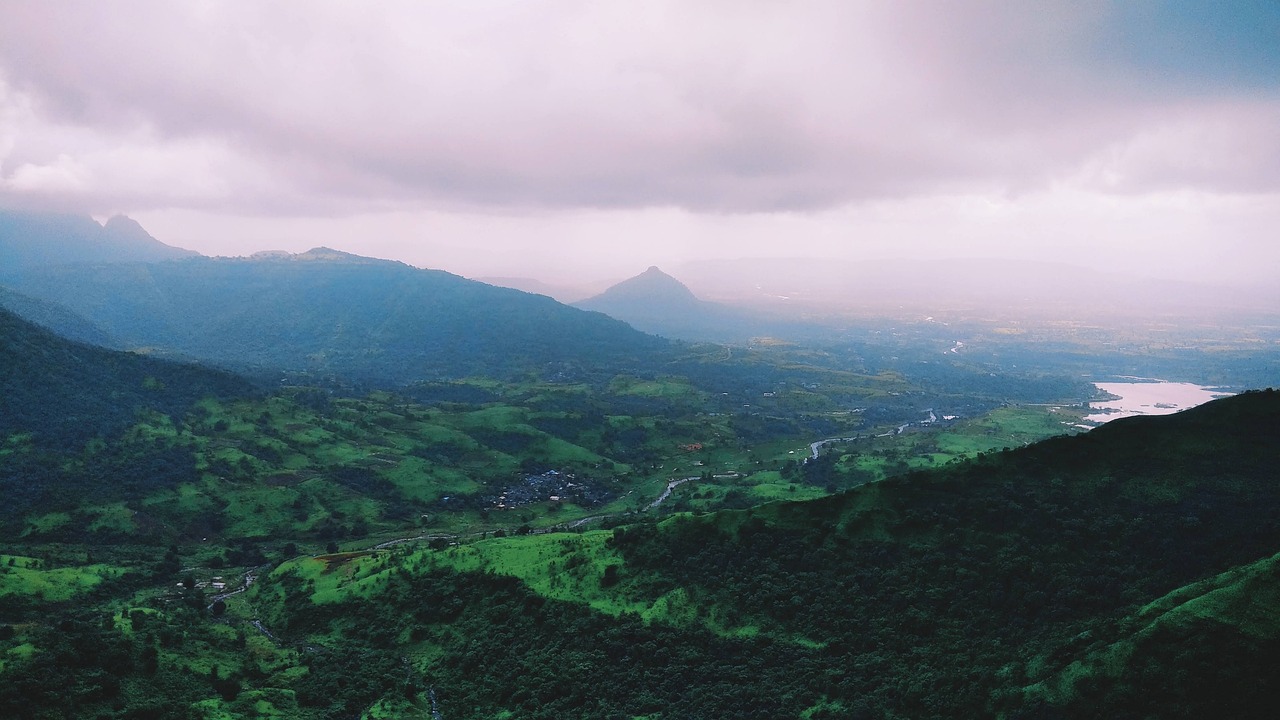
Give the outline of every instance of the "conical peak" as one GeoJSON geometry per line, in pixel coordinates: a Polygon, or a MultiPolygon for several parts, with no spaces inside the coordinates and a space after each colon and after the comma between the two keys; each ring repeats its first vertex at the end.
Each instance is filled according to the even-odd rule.
{"type": "Polygon", "coordinates": [[[610,287],[599,298],[628,298],[653,302],[696,302],[695,296],[683,283],[662,271],[656,266],[652,266],[642,273],[610,287]]]}

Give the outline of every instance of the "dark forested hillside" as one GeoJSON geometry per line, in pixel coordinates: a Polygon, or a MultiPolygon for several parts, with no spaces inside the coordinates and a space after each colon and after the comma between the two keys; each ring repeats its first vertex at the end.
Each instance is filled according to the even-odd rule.
{"type": "MultiPolygon", "coordinates": [[[[827,499],[675,521],[664,527],[617,531],[615,539],[640,587],[682,589],[743,622],[823,644],[822,661],[840,672],[831,696],[871,717],[1057,716],[1056,703],[1078,704],[1074,692],[1024,697],[1023,688],[1056,676],[1072,659],[1108,648],[1116,627],[1142,606],[1180,588],[1280,551],[1280,480],[1276,468],[1280,436],[1280,393],[1268,391],[1223,400],[1167,418],[1117,421],[1086,435],[1053,440],[927,473],[908,475],[827,499]]],[[[1165,654],[1133,662],[1163,668],[1154,678],[1136,670],[1121,678],[1131,686],[1087,684],[1079,690],[1098,703],[1087,714],[1100,717],[1138,716],[1155,699],[1174,691],[1184,704],[1178,716],[1203,717],[1228,703],[1248,717],[1264,717],[1276,678],[1269,656],[1279,631],[1274,624],[1250,637],[1229,631],[1191,655],[1170,650],[1168,638],[1139,645],[1165,654]],[[1228,682],[1217,692],[1199,682],[1195,694],[1181,692],[1186,677],[1208,664],[1270,677],[1268,683],[1228,682]]],[[[1265,616],[1278,610],[1274,604],[1253,610],[1265,616]]],[[[1186,637],[1206,636],[1204,622],[1186,637]]]]}
{"type": "Polygon", "coordinates": [[[56,303],[32,298],[0,286],[0,307],[9,311],[28,321],[40,326],[68,339],[93,345],[112,347],[116,345],[115,340],[96,326],[78,315],[56,303]]]}
{"type": "Polygon", "coordinates": [[[254,390],[248,381],[221,371],[140,356],[67,341],[0,308],[0,486],[6,499],[1,515],[7,517],[31,508],[62,506],[132,484],[172,482],[168,475],[184,465],[190,474],[191,456],[166,443],[149,444],[138,458],[124,458],[114,441],[145,412],[182,418],[200,399],[251,394],[254,390]],[[66,464],[89,441],[107,441],[88,466],[76,469],[66,464]]]}
{"type": "Polygon", "coordinates": [[[54,268],[25,278],[21,291],[66,305],[130,345],[156,347],[235,367],[322,372],[397,383],[451,376],[533,372],[571,376],[604,368],[616,370],[651,361],[667,344],[601,315],[568,308],[548,298],[475,282],[440,271],[420,270],[400,263],[368,259],[321,249],[300,255],[245,259],[197,258],[173,263],[54,268]]]}
{"type": "Polygon", "coordinates": [[[0,433],[0,437],[26,432],[36,444],[54,447],[73,446],[95,436],[106,436],[132,423],[140,409],[180,415],[188,411],[195,401],[205,397],[228,397],[253,392],[247,381],[221,371],[100,348],[65,340],[0,308],[0,433]]]}

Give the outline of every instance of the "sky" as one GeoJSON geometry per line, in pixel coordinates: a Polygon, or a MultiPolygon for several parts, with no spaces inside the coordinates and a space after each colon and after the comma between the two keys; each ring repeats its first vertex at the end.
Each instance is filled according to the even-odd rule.
{"type": "Polygon", "coordinates": [[[1280,4],[1269,0],[1073,2],[712,0],[401,2],[113,0],[0,1],[0,208],[130,215],[162,241],[216,256],[327,247],[475,276],[518,276],[560,282],[627,277],[649,267],[720,258],[990,258],[1044,260],[1151,276],[1224,282],[1273,282],[1280,255],[1280,4]]]}

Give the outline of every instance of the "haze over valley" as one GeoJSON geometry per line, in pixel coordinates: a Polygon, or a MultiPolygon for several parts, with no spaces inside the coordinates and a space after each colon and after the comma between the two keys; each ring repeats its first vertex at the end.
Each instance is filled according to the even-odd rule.
{"type": "Polygon", "coordinates": [[[1280,681],[1280,302],[1280,161],[1280,11],[1258,3],[963,3],[531,4],[145,2],[6,3],[0,31],[0,718],[174,719],[826,718],[1271,718],[1280,681]]]}

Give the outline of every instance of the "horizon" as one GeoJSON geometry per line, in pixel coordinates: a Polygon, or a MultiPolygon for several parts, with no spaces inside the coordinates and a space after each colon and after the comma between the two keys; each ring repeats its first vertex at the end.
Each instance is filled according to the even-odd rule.
{"type": "MultiPolygon", "coordinates": [[[[1186,280],[1128,275],[1116,270],[1098,270],[1056,259],[1015,259],[990,257],[868,258],[857,260],[780,255],[772,257],[729,257],[628,268],[629,275],[583,275],[567,278],[546,278],[534,273],[503,275],[467,275],[446,264],[416,264],[397,258],[363,254],[361,248],[339,249],[320,244],[300,250],[262,249],[240,254],[211,255],[164,242],[131,217],[121,214],[103,218],[66,213],[17,212],[0,209],[0,218],[37,218],[35,228],[58,217],[57,223],[85,223],[105,231],[118,224],[134,237],[210,260],[255,260],[330,252],[366,260],[399,263],[421,270],[441,271],[485,283],[551,297],[564,304],[580,304],[620,285],[657,273],[678,284],[700,301],[796,318],[898,317],[939,315],[956,319],[979,316],[1050,320],[1149,320],[1228,318],[1251,325],[1270,324],[1280,291],[1273,283],[1216,283],[1206,279],[1186,280]]],[[[660,283],[645,290],[661,305],[670,288],[660,283]]],[[[104,235],[105,247],[122,249],[104,235]]]]}

